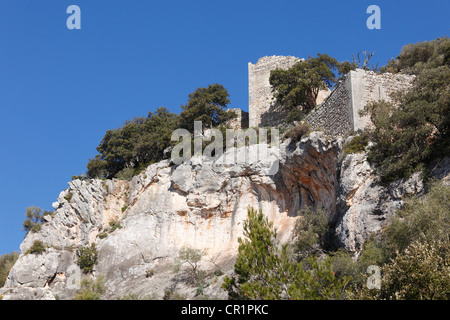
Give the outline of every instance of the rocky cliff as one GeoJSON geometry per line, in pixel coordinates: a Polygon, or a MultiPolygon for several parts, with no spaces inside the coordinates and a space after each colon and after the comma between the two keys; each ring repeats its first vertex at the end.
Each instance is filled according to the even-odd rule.
{"type": "Polygon", "coordinates": [[[261,208],[277,229],[281,242],[290,241],[299,208],[305,206],[324,207],[335,230],[335,244],[356,252],[372,232],[379,231],[396,209],[401,206],[403,195],[422,191],[423,185],[417,174],[407,181],[399,181],[385,188],[378,184],[364,153],[343,155],[343,138],[331,139],[320,132],[314,132],[297,143],[288,140],[281,144],[278,173],[269,176],[261,164],[224,164],[219,161],[207,161],[201,157],[194,157],[187,163],[176,165],[169,160],[152,165],[130,181],[114,180],[74,180],[69,183],[69,188],[62,192],[54,205],[56,214],[47,217],[47,221],[39,232],[28,234],[21,245],[21,255],[10,273],[4,288],[0,289],[3,299],[72,299],[80,287],[82,278],[105,277],[107,290],[104,298],[115,299],[128,294],[144,295],[160,299],[169,288],[191,299],[199,292],[185,281],[182,273],[175,271],[172,267],[180,249],[186,247],[203,250],[205,254],[201,262],[202,269],[212,271],[203,295],[223,299],[227,296],[220,287],[224,274],[212,272],[218,268],[231,273],[248,206],[261,208]],[[98,251],[98,261],[91,275],[84,274],[76,262],[76,248],[96,243],[98,251]],[[47,247],[46,252],[39,254],[25,254],[35,240],[41,240],[47,247]]]}

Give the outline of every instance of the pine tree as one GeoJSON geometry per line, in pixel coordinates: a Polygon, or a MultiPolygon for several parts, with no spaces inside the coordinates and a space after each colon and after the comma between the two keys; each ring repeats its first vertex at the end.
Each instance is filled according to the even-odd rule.
{"type": "Polygon", "coordinates": [[[263,214],[261,210],[257,211],[252,208],[248,208],[248,219],[244,224],[244,239],[240,238],[239,243],[238,256],[234,268],[234,276],[225,278],[223,288],[227,290],[230,299],[272,300],[289,299],[343,299],[347,292],[347,285],[350,279],[346,277],[338,279],[331,270],[331,262],[329,258],[319,263],[316,257],[310,257],[307,264],[297,263],[291,259],[288,245],[280,246],[276,239],[277,234],[272,224],[263,214]]]}

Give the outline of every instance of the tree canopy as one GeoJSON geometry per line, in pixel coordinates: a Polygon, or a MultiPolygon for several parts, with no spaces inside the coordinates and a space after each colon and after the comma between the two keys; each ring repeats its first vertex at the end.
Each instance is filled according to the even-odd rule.
{"type": "Polygon", "coordinates": [[[181,107],[182,111],[180,114],[182,127],[192,132],[194,128],[194,121],[202,121],[203,126],[209,128],[216,127],[224,123],[232,118],[235,115],[225,110],[230,101],[228,91],[220,84],[207,85],[209,86],[196,89],[193,93],[189,94],[189,100],[187,104],[181,107]]]}
{"type": "Polygon", "coordinates": [[[127,122],[120,128],[113,130],[108,130],[97,149],[99,153],[95,158],[90,160],[87,166],[87,173],[89,177],[108,178],[114,177],[121,171],[127,168],[138,169],[144,165],[162,160],[164,157],[164,150],[172,144],[170,140],[172,131],[176,129],[179,120],[179,116],[170,112],[165,106],[157,109],[155,113],[150,112],[146,118],[136,118],[127,122]]]}
{"type": "Polygon", "coordinates": [[[220,126],[235,116],[235,114],[226,110],[226,105],[230,103],[228,91],[220,84],[214,84],[207,87],[197,88],[194,92],[188,95],[189,100],[186,105],[181,106],[182,111],[180,115],[170,112],[166,107],[160,107],[154,112],[149,112],[147,117],[140,117],[126,122],[122,127],[112,130],[108,130],[97,148],[98,154],[87,163],[87,176],[91,178],[110,178],[119,177],[130,178],[148,165],[162,160],[168,157],[167,149],[176,143],[171,141],[172,132],[179,128],[184,128],[193,133],[194,121],[202,121],[204,127],[213,127],[220,126]]]}
{"type": "Polygon", "coordinates": [[[19,252],[13,252],[9,254],[5,254],[1,256],[0,257],[0,289],[5,283],[8,275],[12,267],[13,267],[19,256],[19,252]]]}
{"type": "Polygon", "coordinates": [[[48,215],[53,215],[53,212],[48,211],[44,211],[40,208],[35,206],[30,206],[32,207],[28,207],[27,206],[25,215],[26,219],[23,222],[23,230],[27,233],[31,231],[32,232],[38,232],[41,228],[41,226],[45,221],[44,217],[48,215]]]}
{"type": "Polygon", "coordinates": [[[351,278],[345,277],[337,278],[331,269],[331,261],[328,257],[320,263],[316,257],[310,256],[305,263],[297,263],[289,252],[289,245],[280,245],[276,239],[277,235],[272,223],[259,211],[249,207],[248,214],[248,219],[244,224],[244,238],[239,239],[238,256],[234,267],[235,276],[225,278],[223,287],[228,291],[229,299],[262,300],[283,299],[287,300],[328,299],[344,299],[348,290],[347,285],[351,278]]]}
{"type": "Polygon", "coordinates": [[[357,67],[355,63],[345,62],[340,62],[326,54],[319,54],[315,57],[310,57],[305,60],[301,60],[288,69],[278,69],[271,71],[269,81],[272,86],[274,92],[274,96],[279,104],[290,110],[290,118],[295,117],[299,114],[298,107],[303,112],[307,112],[315,107],[319,91],[328,88],[332,88],[336,83],[339,77],[347,73],[351,70],[357,67]]]}
{"type": "Polygon", "coordinates": [[[388,183],[400,178],[407,177],[436,159],[450,155],[450,68],[448,56],[450,55],[450,38],[441,38],[428,42],[415,44],[406,46],[398,57],[387,64],[385,70],[415,74],[416,76],[411,89],[396,94],[394,103],[383,101],[373,103],[366,106],[365,113],[369,115],[376,129],[369,131],[370,140],[375,143],[369,154],[369,160],[377,166],[377,170],[384,182],[388,183]]]}

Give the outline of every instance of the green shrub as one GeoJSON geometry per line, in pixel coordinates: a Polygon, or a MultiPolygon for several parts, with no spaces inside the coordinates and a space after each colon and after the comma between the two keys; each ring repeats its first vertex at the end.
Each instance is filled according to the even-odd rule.
{"type": "Polygon", "coordinates": [[[300,218],[297,221],[295,227],[295,233],[298,239],[294,246],[296,251],[300,257],[306,257],[314,250],[313,246],[317,244],[321,246],[324,244],[324,236],[329,229],[328,220],[328,216],[324,209],[320,208],[314,211],[311,207],[306,207],[299,211],[300,218]]]}
{"type": "Polygon", "coordinates": [[[109,224],[111,228],[109,231],[111,233],[117,229],[121,229],[123,228],[119,222],[115,220],[114,221],[110,221],[109,224]]]}
{"type": "Polygon", "coordinates": [[[346,154],[359,153],[364,152],[366,147],[367,147],[369,140],[368,135],[364,134],[361,134],[361,135],[353,137],[353,139],[345,146],[344,151],[346,154]]]}
{"type": "Polygon", "coordinates": [[[213,275],[217,277],[219,277],[223,275],[225,273],[220,269],[218,268],[214,270],[213,275]]]}
{"type": "Polygon", "coordinates": [[[450,89],[450,76],[449,53],[450,39],[446,37],[425,43],[407,46],[397,58],[390,67],[398,67],[398,72],[412,73],[416,75],[411,88],[402,90],[393,96],[393,102],[380,101],[367,104],[363,113],[369,115],[375,129],[369,131],[370,139],[374,143],[369,152],[368,160],[376,166],[376,171],[380,176],[383,183],[387,184],[401,178],[406,178],[415,172],[424,169],[438,159],[450,155],[450,89]]]}
{"type": "Polygon", "coordinates": [[[450,243],[448,235],[450,228],[450,186],[445,185],[441,180],[430,183],[428,193],[421,196],[416,195],[406,199],[404,207],[397,211],[391,222],[386,226],[378,240],[371,238],[365,242],[361,253],[358,259],[354,264],[344,268],[341,260],[336,263],[336,270],[349,274],[346,270],[353,271],[354,279],[353,284],[356,289],[354,298],[359,299],[446,299],[450,298],[444,287],[448,288],[449,278],[449,263],[450,243]],[[367,278],[366,269],[369,265],[376,265],[380,267],[382,272],[382,283],[381,290],[368,290],[364,284],[367,278]]]}
{"type": "Polygon", "coordinates": [[[64,195],[64,199],[69,202],[70,202],[73,196],[74,195],[70,192],[69,191],[65,197],[64,195]]]}
{"type": "Polygon", "coordinates": [[[352,257],[352,253],[341,248],[334,252],[329,254],[331,261],[331,268],[335,274],[339,278],[345,276],[352,276],[353,282],[355,278],[359,273],[359,271],[355,262],[352,257]]]}
{"type": "Polygon", "coordinates": [[[390,258],[389,250],[384,243],[377,240],[371,237],[364,242],[362,250],[360,255],[358,259],[359,269],[361,272],[365,273],[369,265],[376,265],[380,266],[388,262],[390,258]]]}
{"type": "Polygon", "coordinates": [[[87,274],[92,272],[94,267],[98,260],[98,253],[95,245],[94,243],[89,246],[79,247],[76,252],[77,260],[77,265],[81,268],[83,272],[87,274]]]}
{"type": "Polygon", "coordinates": [[[155,294],[147,295],[141,295],[134,293],[129,293],[119,297],[118,301],[119,300],[157,300],[157,296],[155,294]]]}
{"type": "Polygon", "coordinates": [[[33,228],[32,226],[30,231],[33,233],[39,232],[42,228],[42,225],[40,224],[35,224],[34,226],[33,224],[33,228]]]}
{"type": "Polygon", "coordinates": [[[26,254],[38,254],[38,255],[43,253],[46,251],[46,247],[44,243],[40,240],[35,240],[32,245],[25,253],[26,254]]]}
{"type": "Polygon", "coordinates": [[[450,54],[449,53],[450,40],[447,36],[430,41],[418,42],[419,43],[405,45],[402,49],[400,55],[395,59],[389,61],[386,67],[382,68],[384,71],[394,73],[400,72],[410,74],[418,74],[423,70],[432,68],[449,63],[450,54]]]}
{"type": "Polygon", "coordinates": [[[338,278],[334,275],[331,269],[331,260],[328,258],[320,262],[311,255],[304,264],[292,260],[289,254],[287,245],[280,247],[276,239],[276,233],[271,222],[263,216],[262,212],[250,208],[248,212],[248,220],[244,222],[244,239],[239,238],[238,256],[234,268],[235,275],[231,277],[226,276],[222,287],[228,291],[229,299],[264,299],[298,299],[302,300],[309,299],[343,299],[346,295],[348,290],[347,285],[350,280],[346,277],[338,278]]]}
{"type": "Polygon", "coordinates": [[[72,180],[80,180],[84,181],[85,180],[89,180],[89,178],[84,174],[77,176],[72,176],[72,180]]]}
{"type": "Polygon", "coordinates": [[[134,176],[135,174],[135,170],[133,167],[129,167],[123,169],[116,174],[115,178],[122,180],[130,181],[134,176]]]}
{"type": "Polygon", "coordinates": [[[19,256],[19,252],[13,252],[9,254],[5,254],[0,257],[0,288],[3,287],[3,286],[10,271],[12,267],[13,267],[19,256]]]}
{"type": "Polygon", "coordinates": [[[450,187],[442,182],[436,181],[429,184],[429,191],[426,195],[420,196],[413,196],[407,199],[403,208],[397,212],[391,223],[386,229],[387,245],[392,252],[399,251],[401,252],[413,242],[417,240],[424,241],[446,241],[450,227],[450,187]]]}
{"type": "Polygon", "coordinates": [[[49,216],[52,218],[54,217],[55,213],[54,211],[44,211],[41,216],[42,218],[41,220],[44,221],[43,217],[44,219],[44,217],[49,216]]]}
{"type": "Polygon", "coordinates": [[[102,296],[106,291],[105,283],[105,279],[103,275],[101,275],[95,280],[87,279],[83,279],[81,283],[81,287],[73,299],[77,300],[101,300],[102,296]]]}
{"type": "Polygon", "coordinates": [[[163,300],[185,300],[187,299],[186,296],[183,295],[179,293],[173,289],[166,289],[164,293],[163,300]]]}
{"type": "Polygon", "coordinates": [[[380,290],[370,290],[365,287],[355,291],[355,299],[362,299],[393,300],[450,300],[450,292],[448,289],[450,285],[450,242],[448,241],[431,243],[427,241],[424,242],[416,241],[410,244],[404,251],[400,253],[390,262],[381,267],[382,281],[380,290]]]}
{"type": "Polygon", "coordinates": [[[200,283],[197,287],[195,296],[202,296],[204,292],[204,289],[208,287],[209,284],[205,283],[200,283]]]}
{"type": "Polygon", "coordinates": [[[49,211],[44,211],[42,214],[42,209],[38,207],[34,206],[31,207],[27,207],[26,209],[26,213],[25,214],[26,218],[23,223],[23,230],[27,233],[31,231],[32,233],[37,232],[41,230],[41,225],[45,222],[44,218],[47,214],[48,215],[54,216],[54,213],[49,211]]]}
{"type": "Polygon", "coordinates": [[[385,299],[418,300],[450,300],[450,241],[433,243],[425,242],[415,242],[411,244],[389,264],[382,269],[383,279],[382,289],[379,293],[380,298],[385,299]]]}
{"type": "Polygon", "coordinates": [[[285,134],[285,138],[289,138],[294,142],[300,141],[302,137],[303,137],[307,135],[311,132],[311,128],[309,124],[305,122],[301,122],[287,132],[285,134]]]}
{"type": "Polygon", "coordinates": [[[152,269],[147,269],[146,272],[146,278],[151,278],[154,274],[154,270],[152,269]]]}
{"type": "Polygon", "coordinates": [[[200,262],[205,253],[201,250],[185,247],[179,250],[178,256],[174,265],[174,271],[178,272],[183,265],[189,266],[188,267],[185,272],[185,274],[187,277],[187,282],[194,285],[198,286],[203,284],[206,273],[200,269],[200,262]]]}
{"type": "Polygon", "coordinates": [[[331,260],[331,267],[337,278],[347,277],[351,278],[350,284],[353,288],[353,289],[362,287],[367,282],[367,268],[371,265],[381,266],[388,262],[389,256],[386,248],[379,242],[373,239],[367,239],[364,244],[358,259],[354,261],[351,253],[342,249],[339,250],[330,254],[331,260]]]}
{"type": "Polygon", "coordinates": [[[100,239],[104,239],[109,235],[105,232],[102,232],[101,233],[100,232],[98,236],[100,239]]]}

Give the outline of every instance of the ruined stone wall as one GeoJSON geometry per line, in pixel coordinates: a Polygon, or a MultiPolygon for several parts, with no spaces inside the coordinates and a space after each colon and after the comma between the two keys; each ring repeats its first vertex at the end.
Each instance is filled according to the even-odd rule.
{"type": "Polygon", "coordinates": [[[384,100],[389,102],[393,102],[391,95],[396,91],[410,88],[414,77],[409,75],[388,73],[380,74],[370,71],[365,71],[361,69],[357,69],[350,72],[352,101],[353,123],[353,130],[355,131],[362,130],[372,125],[368,116],[362,116],[358,113],[370,102],[384,100]]]}
{"type": "Polygon", "coordinates": [[[231,128],[238,129],[247,129],[249,126],[249,113],[242,110],[238,108],[232,108],[227,110],[232,111],[236,113],[237,117],[227,122],[227,126],[228,124],[231,128]]]}
{"type": "Polygon", "coordinates": [[[305,120],[310,124],[313,129],[322,131],[329,135],[335,136],[340,135],[344,135],[353,129],[353,119],[350,76],[348,74],[344,79],[337,84],[334,89],[325,101],[309,113],[305,120]]]}
{"type": "Polygon", "coordinates": [[[392,102],[392,93],[401,89],[408,89],[411,85],[414,76],[387,73],[383,74],[377,74],[373,72],[358,69],[347,74],[343,80],[337,84],[329,97],[321,104],[316,107],[306,118],[314,130],[320,130],[331,136],[344,135],[351,131],[360,131],[373,125],[368,116],[362,116],[358,113],[370,102],[384,100],[392,102]]]}
{"type": "Polygon", "coordinates": [[[271,126],[279,124],[285,116],[284,111],[276,102],[274,98],[273,99],[272,87],[269,82],[270,71],[278,68],[281,69],[287,69],[300,60],[299,58],[291,56],[265,56],[267,57],[260,58],[256,64],[248,63],[249,81],[249,127],[256,127],[271,126]]]}
{"type": "MultiPolygon", "coordinates": [[[[306,120],[312,125],[313,129],[322,131],[333,136],[346,134],[351,131],[360,131],[372,125],[368,116],[362,116],[358,113],[370,102],[383,100],[392,101],[391,94],[400,89],[410,88],[414,76],[387,73],[381,74],[360,69],[356,69],[348,74],[338,83],[330,94],[329,90],[320,91],[317,101],[318,106],[308,115],[306,120]]],[[[256,64],[248,63],[249,79],[249,127],[275,126],[284,122],[287,116],[287,110],[278,104],[273,96],[272,87],[269,82],[270,72],[276,69],[287,69],[302,59],[291,56],[267,56],[259,59],[256,64]]]]}
{"type": "MultiPolygon", "coordinates": [[[[277,103],[273,95],[272,87],[269,81],[271,71],[277,69],[282,69],[286,70],[302,59],[291,56],[268,56],[260,58],[256,64],[248,63],[249,77],[249,127],[254,127],[275,126],[283,122],[287,116],[287,110],[277,103]]],[[[326,90],[320,90],[316,102],[320,105],[328,96],[331,91],[327,88],[326,90]]]]}

